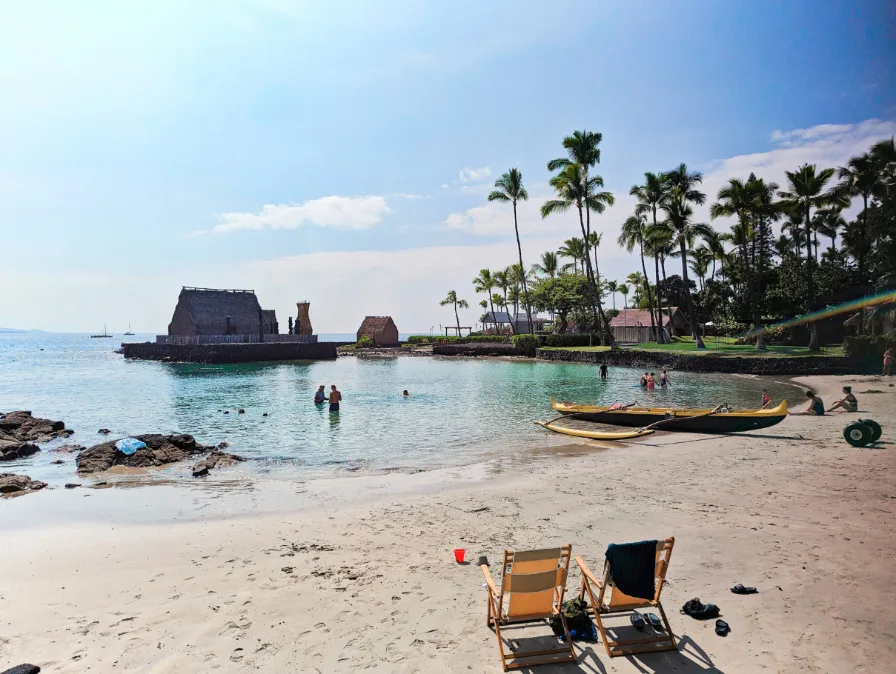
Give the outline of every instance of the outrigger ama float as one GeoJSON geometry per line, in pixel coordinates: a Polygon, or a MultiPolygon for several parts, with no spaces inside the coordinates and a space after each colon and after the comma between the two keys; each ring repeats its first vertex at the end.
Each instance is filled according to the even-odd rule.
{"type": "Polygon", "coordinates": [[[653,433],[655,428],[664,430],[700,433],[735,433],[771,427],[781,422],[787,415],[786,400],[773,408],[753,410],[728,410],[722,405],[712,409],[687,409],[632,407],[615,408],[581,405],[569,402],[559,402],[555,400],[552,407],[562,416],[590,422],[637,428],[631,431],[593,431],[554,425],[555,420],[535,423],[549,430],[577,437],[610,440],[630,439],[653,433]]]}

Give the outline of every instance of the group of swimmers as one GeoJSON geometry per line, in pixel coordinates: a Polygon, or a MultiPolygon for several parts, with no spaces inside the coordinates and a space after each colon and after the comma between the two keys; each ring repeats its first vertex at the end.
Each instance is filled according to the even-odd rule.
{"type": "MultiPolygon", "coordinates": [[[[339,412],[340,402],[342,399],[342,395],[335,385],[331,385],[331,391],[328,397],[326,393],[324,385],[320,385],[314,396],[314,404],[321,405],[325,403],[329,403],[329,409],[330,413],[339,412]]],[[[408,390],[403,390],[402,397],[406,398],[410,397],[408,390]]]]}
{"type": "MultiPolygon", "coordinates": [[[[641,387],[645,387],[650,391],[655,390],[657,379],[654,372],[645,372],[641,377],[639,383],[641,387]]],[[[672,386],[665,369],[663,369],[659,377],[659,382],[660,388],[664,390],[668,386],[672,386]]]]}
{"type": "Polygon", "coordinates": [[[837,409],[841,409],[847,412],[858,412],[858,401],[856,397],[852,392],[851,386],[843,386],[841,391],[845,394],[843,398],[835,402],[830,408],[826,410],[823,401],[813,390],[806,390],[806,396],[809,400],[809,404],[806,410],[799,412],[788,412],[789,415],[800,416],[823,416],[826,412],[829,413],[837,409]]]}

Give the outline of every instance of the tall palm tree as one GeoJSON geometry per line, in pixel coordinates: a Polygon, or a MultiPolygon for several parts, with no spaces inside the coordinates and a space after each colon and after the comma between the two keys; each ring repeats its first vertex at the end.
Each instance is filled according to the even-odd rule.
{"type": "Polygon", "coordinates": [[[836,248],[836,238],[839,232],[846,227],[847,223],[841,214],[841,210],[837,208],[828,208],[817,211],[813,219],[815,222],[814,226],[819,233],[831,239],[831,248],[836,248]]]}
{"type": "Polygon", "coordinates": [[[713,282],[715,280],[716,268],[717,262],[724,260],[726,256],[726,252],[720,234],[713,230],[704,237],[705,246],[709,249],[713,256],[712,263],[712,270],[710,278],[713,282]]]}
{"type": "Polygon", "coordinates": [[[466,300],[458,298],[456,291],[450,289],[445,299],[440,302],[441,306],[449,305],[453,304],[456,320],[457,334],[460,335],[460,324],[458,312],[458,307],[465,309],[467,309],[469,306],[466,300]]]}
{"type": "Polygon", "coordinates": [[[484,299],[479,302],[479,305],[482,309],[483,314],[481,320],[483,324],[483,331],[487,331],[486,315],[489,305],[487,300],[484,299]]]}
{"type": "Polygon", "coordinates": [[[616,308],[615,305],[615,295],[619,290],[619,284],[614,280],[608,280],[605,284],[606,288],[611,294],[614,312],[616,308]]]}
{"type": "Polygon", "coordinates": [[[628,284],[620,284],[618,287],[618,292],[623,295],[624,299],[624,307],[627,311],[627,297],[630,290],[628,284]]]}
{"type": "MultiPolygon", "coordinates": [[[[495,189],[488,196],[488,201],[511,202],[513,207],[514,224],[518,251],[520,268],[525,269],[523,261],[518,225],[517,208],[518,201],[528,200],[529,196],[523,184],[521,172],[516,168],[512,168],[504,173],[495,183],[495,189]]],[[[529,333],[533,333],[531,310],[528,293],[528,289],[523,278],[522,288],[525,300],[529,333]]]]}
{"type": "MultiPolygon", "coordinates": [[[[848,206],[848,198],[837,190],[824,190],[827,184],[835,174],[835,169],[831,168],[818,171],[816,165],[804,164],[795,171],[786,171],[789,189],[778,193],[789,212],[802,214],[805,229],[807,253],[806,258],[807,301],[806,310],[811,313],[815,308],[814,258],[811,251],[812,231],[811,216],[812,210],[834,205],[848,206]]],[[[813,351],[820,350],[816,326],[814,322],[809,324],[810,337],[809,349],[813,351]]]]}
{"type": "MultiPolygon", "coordinates": [[[[866,153],[849,159],[847,166],[838,168],[838,176],[841,181],[841,188],[844,194],[849,197],[860,196],[864,205],[861,214],[861,228],[858,239],[863,240],[868,236],[867,218],[868,214],[868,201],[879,181],[879,163],[871,153],[866,153]]],[[[860,277],[865,281],[865,246],[860,246],[857,252],[856,260],[860,277]]]]}
{"type": "Polygon", "coordinates": [[[893,136],[892,138],[879,141],[872,146],[870,152],[879,173],[879,181],[877,195],[881,200],[885,196],[889,196],[896,187],[896,144],[893,136]]]}
{"type": "Polygon", "coordinates": [[[564,241],[564,245],[559,249],[558,253],[563,257],[569,258],[573,260],[572,264],[574,273],[578,273],[578,263],[581,263],[584,272],[584,262],[586,255],[585,247],[583,239],[577,237],[573,237],[564,241]]]}
{"type": "MultiPolygon", "coordinates": [[[[665,259],[672,256],[674,252],[673,234],[662,220],[656,225],[651,225],[647,227],[645,240],[647,248],[654,260],[656,285],[655,289],[657,306],[658,324],[662,342],[666,342],[666,334],[663,328],[663,301],[661,289],[668,288],[665,266],[665,259]],[[659,283],[662,277],[662,284],[659,283]]],[[[672,310],[671,305],[667,305],[667,317],[666,324],[671,323],[672,310]]]]}
{"type": "Polygon", "coordinates": [[[650,294],[649,282],[645,285],[645,277],[642,276],[641,272],[632,272],[626,276],[630,289],[634,287],[633,304],[633,308],[642,304],[640,292],[642,287],[647,287],[647,294],[650,294]]]}
{"type": "MultiPolygon", "coordinates": [[[[506,293],[502,296],[503,295],[497,293],[493,293],[490,299],[493,306],[497,306],[503,309],[504,313],[509,316],[509,313],[507,305],[507,300],[506,293]]],[[[497,334],[501,334],[500,328],[496,325],[497,334]]],[[[511,323],[511,330],[513,330],[513,323],[511,323]]]]}
{"type": "Polygon", "coordinates": [[[648,299],[648,304],[651,326],[651,332],[655,334],[658,343],[662,343],[662,337],[654,318],[653,302],[649,290],[649,281],[644,256],[644,243],[647,224],[647,219],[643,212],[634,214],[623,223],[620,235],[617,240],[618,244],[623,247],[630,253],[636,245],[638,246],[645,286],[645,292],[648,299]]]}
{"type": "MultiPolygon", "coordinates": [[[[666,215],[665,225],[673,235],[675,241],[679,247],[679,252],[682,263],[682,276],[684,288],[684,292],[688,306],[690,327],[695,340],[697,349],[706,349],[705,345],[699,333],[696,312],[689,287],[689,282],[687,258],[687,250],[692,247],[695,240],[698,236],[704,236],[710,228],[707,224],[693,222],[693,209],[689,202],[694,200],[693,194],[700,194],[694,189],[690,189],[682,182],[677,182],[672,188],[667,198],[663,203],[662,208],[666,215]]],[[[690,174],[697,176],[696,181],[703,180],[699,174],[690,174]]],[[[686,169],[683,163],[680,168],[686,169]]]]}
{"type": "MultiPolygon", "coordinates": [[[[655,228],[658,223],[657,213],[666,193],[664,182],[662,176],[649,172],[644,172],[645,181],[643,185],[634,185],[630,190],[630,195],[635,196],[638,202],[635,209],[635,217],[646,218],[648,214],[653,218],[651,223],[655,228]]],[[[651,327],[655,331],[658,344],[665,342],[662,330],[661,309],[658,307],[659,322],[655,324],[654,319],[653,301],[648,290],[647,294],[648,306],[651,317],[651,327]]],[[[657,288],[659,285],[659,265],[658,260],[655,255],[655,277],[657,288]]],[[[645,222],[641,227],[641,242],[642,250],[647,225],[645,222]]],[[[642,251],[642,266],[644,277],[648,277],[642,251]]]]}
{"type": "Polygon", "coordinates": [[[559,272],[560,266],[557,252],[547,251],[541,255],[540,262],[532,266],[533,271],[537,273],[543,274],[549,278],[555,278],[559,272]]]}
{"type": "Polygon", "coordinates": [[[603,235],[593,231],[588,234],[587,243],[587,247],[589,251],[593,251],[593,261],[595,277],[598,288],[602,287],[601,284],[601,279],[599,269],[597,249],[600,245],[603,235]]]}
{"type": "Polygon", "coordinates": [[[701,293],[705,294],[705,278],[709,270],[710,263],[712,262],[713,256],[708,247],[704,246],[700,246],[692,251],[691,256],[692,258],[689,263],[690,268],[700,280],[701,293]]]}
{"type": "MultiPolygon", "coordinates": [[[[477,293],[485,293],[489,301],[496,286],[494,278],[491,272],[487,267],[480,270],[479,275],[473,279],[474,291],[477,293]]],[[[494,307],[492,304],[491,309],[492,316],[495,326],[496,334],[498,334],[498,327],[494,311],[494,307]]]]}
{"type": "MultiPolygon", "coordinates": [[[[585,227],[584,212],[592,210],[602,212],[607,206],[614,204],[614,196],[609,192],[597,190],[604,185],[601,176],[593,176],[586,178],[581,164],[569,163],[558,173],[551,177],[549,184],[554,188],[557,198],[546,201],[541,208],[541,214],[544,219],[552,214],[564,212],[573,207],[577,208],[583,243],[588,240],[588,232],[585,227]]],[[[591,288],[594,319],[602,328],[601,342],[607,344],[612,348],[616,347],[608,320],[603,310],[599,290],[586,246],[585,264],[586,274],[591,288]]]]}
{"type": "MultiPolygon", "coordinates": [[[[500,304],[509,317],[508,304],[507,298],[509,290],[512,285],[512,282],[507,273],[506,270],[499,270],[492,275],[496,286],[502,290],[502,298],[500,304]]],[[[516,327],[514,321],[510,321],[511,332],[516,335],[516,327]]]]}
{"type": "MultiPolygon", "coordinates": [[[[555,171],[564,169],[573,164],[577,164],[582,167],[583,181],[588,184],[590,169],[600,162],[600,150],[598,146],[602,140],[602,134],[598,132],[582,131],[577,130],[563,139],[562,146],[567,152],[567,157],[550,160],[547,165],[548,171],[555,171]]],[[[587,242],[591,233],[590,222],[590,206],[585,212],[585,231],[583,237],[587,242]]],[[[596,212],[603,212],[603,206],[596,212]]],[[[599,186],[603,186],[602,180],[599,186]]]]}

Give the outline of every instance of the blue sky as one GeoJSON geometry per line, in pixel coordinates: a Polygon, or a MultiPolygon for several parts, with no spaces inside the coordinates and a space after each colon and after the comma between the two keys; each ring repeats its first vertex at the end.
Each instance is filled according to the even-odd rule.
{"type": "Polygon", "coordinates": [[[164,331],[180,286],[253,287],[266,307],[276,308],[283,324],[297,299],[311,299],[313,322],[321,332],[353,331],[366,313],[393,314],[402,331],[425,330],[452,319],[437,303],[451,287],[472,302],[471,278],[481,266],[502,267],[514,261],[510,210],[484,202],[491,182],[509,166],[520,166],[533,198],[521,220],[527,263],[576,233],[576,221],[558,215],[542,223],[534,210],[547,193],[545,161],[560,154],[560,139],[576,128],[603,132],[601,175],[620,200],[598,222],[605,235],[605,271],[622,279],[637,264],[611,243],[632,206],[625,194],[645,170],[660,171],[683,161],[706,173],[708,193],[729,177],[751,170],[780,181],[783,170],[809,160],[834,166],[895,129],[894,5],[883,1],[699,2],[412,2],[164,1],[123,3],[14,1],[5,3],[0,38],[0,227],[3,244],[1,326],[88,331],[107,323],[112,328],[164,331]]]}

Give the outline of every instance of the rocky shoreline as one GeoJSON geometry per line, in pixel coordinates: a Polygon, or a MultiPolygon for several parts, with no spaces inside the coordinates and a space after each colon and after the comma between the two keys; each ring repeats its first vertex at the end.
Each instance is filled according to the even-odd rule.
{"type": "Polygon", "coordinates": [[[0,414],[0,461],[10,461],[37,453],[40,449],[37,443],[46,442],[61,437],[67,437],[75,433],[70,429],[66,429],[64,422],[41,418],[33,416],[31,412],[23,410],[0,414]]]}

